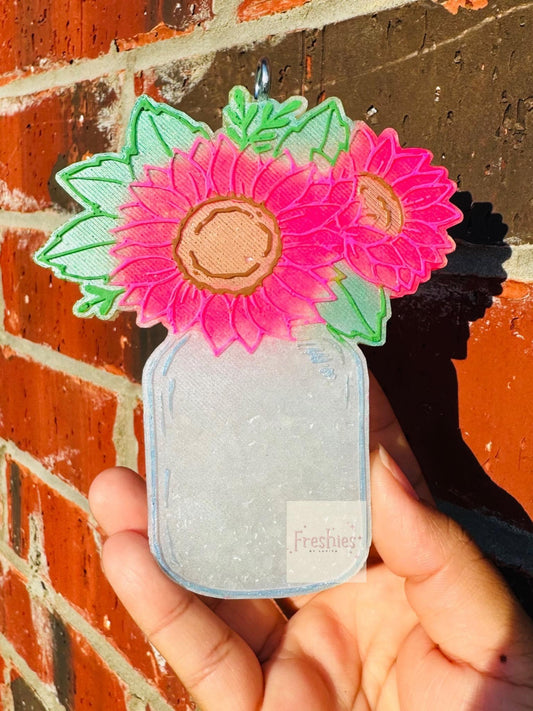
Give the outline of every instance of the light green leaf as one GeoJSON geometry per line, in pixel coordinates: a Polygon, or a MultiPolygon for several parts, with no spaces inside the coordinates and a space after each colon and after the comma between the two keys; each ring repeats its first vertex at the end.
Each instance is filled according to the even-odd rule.
{"type": "Polygon", "coordinates": [[[223,110],[223,132],[242,150],[249,146],[257,153],[271,152],[290,126],[296,125],[298,117],[304,113],[308,103],[304,97],[292,97],[281,103],[271,99],[256,101],[248,91],[242,86],[236,86],[230,91],[228,104],[223,110]]]}
{"type": "Polygon", "coordinates": [[[111,154],[99,154],[88,160],[77,163],[64,169],[57,174],[56,179],[77,201],[89,207],[105,211],[111,214],[118,214],[118,207],[128,201],[129,194],[128,186],[134,177],[128,160],[111,154]]]}
{"type": "Polygon", "coordinates": [[[110,319],[115,315],[118,310],[116,302],[120,296],[124,293],[124,289],[108,286],[100,283],[90,284],[82,284],[80,288],[83,295],[81,299],[77,301],[73,308],[74,314],[81,317],[86,317],[97,316],[103,319],[110,319]]]}
{"type": "Polygon", "coordinates": [[[109,253],[109,249],[116,242],[110,230],[117,225],[116,217],[103,214],[83,213],[68,222],[55,232],[44,246],[35,256],[35,261],[43,266],[52,268],[58,276],[74,281],[87,281],[98,280],[107,282],[111,271],[116,265],[116,261],[109,253]]]}
{"type": "Polygon", "coordinates": [[[326,320],[328,328],[332,334],[341,339],[348,339],[372,345],[382,345],[385,341],[385,327],[390,314],[390,300],[384,289],[369,282],[352,272],[347,265],[342,264],[342,270],[335,266],[338,275],[331,287],[337,297],[336,301],[324,302],[316,305],[320,314],[326,320]]]}
{"type": "Polygon", "coordinates": [[[143,177],[145,165],[162,167],[167,164],[173,155],[175,149],[189,151],[197,137],[209,138],[213,134],[207,125],[192,119],[184,113],[166,105],[158,103],[146,96],[142,96],[137,101],[133,110],[128,129],[128,154],[134,174],[137,179],[143,177]]]}
{"type": "Polygon", "coordinates": [[[278,155],[286,149],[298,163],[302,164],[314,161],[322,168],[327,169],[334,165],[340,152],[348,150],[351,131],[353,123],[345,114],[342,104],[338,98],[330,98],[304,114],[297,123],[289,128],[283,135],[275,147],[274,154],[278,155]]]}

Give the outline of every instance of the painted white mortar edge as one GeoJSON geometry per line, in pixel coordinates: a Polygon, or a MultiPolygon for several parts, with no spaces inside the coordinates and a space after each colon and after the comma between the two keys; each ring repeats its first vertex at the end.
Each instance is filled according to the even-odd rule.
{"type": "MultiPolygon", "coordinates": [[[[223,12],[188,34],[164,40],[123,52],[118,52],[113,48],[106,54],[90,60],[77,60],[73,64],[59,67],[13,80],[0,88],[0,98],[16,98],[62,86],[96,79],[109,74],[126,70],[133,55],[135,71],[164,64],[173,60],[206,54],[242,45],[251,45],[268,37],[279,36],[299,30],[319,28],[329,24],[340,22],[359,16],[375,13],[409,4],[417,0],[315,0],[309,3],[285,12],[273,14],[251,21],[236,23],[233,12],[223,12]]],[[[255,66],[251,66],[251,75],[255,70],[255,66]]]]}

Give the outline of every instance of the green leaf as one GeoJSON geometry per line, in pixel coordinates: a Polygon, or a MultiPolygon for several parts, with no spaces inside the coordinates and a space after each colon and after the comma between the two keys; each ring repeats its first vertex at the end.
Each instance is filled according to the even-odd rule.
{"type": "Polygon", "coordinates": [[[72,219],[55,232],[44,246],[35,256],[35,261],[43,266],[52,268],[58,276],[74,281],[87,281],[98,280],[107,282],[111,271],[116,265],[116,260],[110,255],[109,249],[116,242],[110,230],[117,225],[117,218],[111,215],[87,213],[86,212],[72,219]]]}
{"type": "Polygon", "coordinates": [[[128,160],[111,154],[99,154],[88,160],[77,163],[64,169],[57,174],[56,179],[71,195],[75,199],[86,206],[113,214],[118,214],[118,207],[128,201],[129,192],[128,187],[134,176],[128,160]]]}
{"type": "Polygon", "coordinates": [[[141,96],[135,104],[127,131],[128,141],[121,154],[98,154],[90,159],[76,163],[64,169],[57,174],[57,180],[78,202],[96,212],[103,211],[109,214],[117,215],[119,206],[129,201],[128,186],[132,181],[143,177],[145,165],[162,166],[167,164],[172,156],[175,148],[188,151],[199,136],[210,137],[211,131],[205,124],[195,121],[185,114],[166,105],[158,103],[146,96],[141,96]]]}
{"type": "Polygon", "coordinates": [[[279,155],[283,150],[288,150],[295,160],[301,164],[314,161],[324,168],[329,168],[335,164],[340,152],[348,150],[352,126],[352,122],[345,114],[342,104],[339,99],[330,98],[304,114],[295,125],[291,125],[285,132],[275,147],[274,155],[279,155]]]}
{"type": "Polygon", "coordinates": [[[144,167],[148,165],[161,167],[167,164],[173,155],[175,149],[189,151],[197,137],[209,138],[212,134],[208,126],[192,119],[184,113],[166,105],[158,103],[146,96],[141,96],[137,101],[133,110],[128,129],[128,147],[127,151],[135,177],[140,179],[144,174],[144,167]]]}
{"type": "Polygon", "coordinates": [[[289,126],[295,125],[300,115],[305,112],[307,101],[302,97],[292,97],[284,102],[280,103],[272,99],[256,101],[244,87],[236,86],[230,91],[228,104],[223,110],[223,131],[242,150],[249,146],[257,153],[271,152],[289,126]]]}
{"type": "Polygon", "coordinates": [[[124,289],[112,287],[101,284],[81,284],[81,291],[83,295],[81,299],[77,301],[73,308],[75,315],[83,317],[97,316],[103,319],[110,319],[115,315],[118,309],[116,302],[120,296],[124,293],[124,289]]]}
{"type": "Polygon", "coordinates": [[[382,345],[385,341],[385,327],[390,314],[390,300],[383,288],[369,282],[352,272],[347,265],[342,264],[342,270],[336,267],[337,277],[331,287],[337,297],[336,301],[324,302],[316,305],[320,314],[327,321],[327,326],[331,333],[342,340],[347,339],[372,345],[382,345]]]}
{"type": "Polygon", "coordinates": [[[198,137],[210,138],[212,133],[208,126],[192,119],[182,112],[142,95],[135,104],[127,131],[127,143],[120,154],[97,154],[90,159],[70,166],[57,174],[58,182],[85,208],[84,212],[73,218],[55,232],[34,258],[38,264],[52,269],[57,276],[81,283],[82,298],[75,304],[74,311],[77,315],[110,318],[116,311],[115,303],[122,290],[107,286],[110,273],[118,262],[108,251],[116,242],[111,230],[118,225],[119,207],[129,201],[129,186],[132,181],[143,178],[145,166],[166,166],[177,148],[188,152],[198,137]]]}

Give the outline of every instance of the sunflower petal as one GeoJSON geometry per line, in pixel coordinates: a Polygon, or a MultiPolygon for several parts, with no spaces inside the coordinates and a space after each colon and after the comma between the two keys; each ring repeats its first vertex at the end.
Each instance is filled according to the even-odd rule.
{"type": "Polygon", "coordinates": [[[262,203],[279,180],[280,181],[291,168],[291,162],[285,154],[276,158],[260,164],[257,170],[257,174],[250,183],[252,192],[251,195],[256,202],[262,203]]]}
{"type": "Polygon", "coordinates": [[[131,190],[140,203],[156,216],[182,219],[192,206],[190,198],[183,193],[179,193],[175,190],[153,186],[146,184],[135,183],[130,186],[131,190]]]}
{"type": "Polygon", "coordinates": [[[391,127],[383,131],[378,138],[376,146],[370,156],[364,169],[366,171],[384,177],[386,176],[396,157],[397,153],[397,149],[400,149],[397,133],[391,127]]]}
{"type": "Polygon", "coordinates": [[[172,293],[168,301],[167,310],[167,318],[172,331],[176,333],[185,333],[200,319],[200,315],[203,302],[203,296],[199,290],[190,283],[180,279],[176,284],[172,293]]]}
{"type": "Polygon", "coordinates": [[[151,284],[167,277],[174,273],[178,273],[176,266],[172,259],[156,256],[147,257],[141,256],[130,257],[118,266],[112,273],[112,282],[114,285],[123,286],[147,284],[151,284]]]}
{"type": "Polygon", "coordinates": [[[212,346],[215,355],[219,355],[234,341],[238,339],[238,335],[235,330],[230,315],[232,305],[229,298],[221,294],[213,294],[205,303],[201,313],[201,324],[204,332],[212,346]]]}
{"type": "Polygon", "coordinates": [[[287,314],[281,311],[268,299],[264,293],[258,293],[247,298],[247,305],[249,313],[254,322],[265,334],[282,339],[291,339],[290,319],[287,314]]]}
{"type": "Polygon", "coordinates": [[[250,353],[255,351],[259,344],[262,338],[264,330],[256,323],[250,314],[249,309],[249,298],[236,298],[234,308],[232,314],[233,325],[239,340],[250,353]]]}
{"type": "Polygon", "coordinates": [[[302,196],[316,171],[316,166],[313,164],[309,164],[302,167],[295,167],[293,171],[281,179],[276,182],[264,200],[264,204],[271,212],[277,216],[282,209],[290,207],[294,203],[302,196]]]}
{"type": "Polygon", "coordinates": [[[293,293],[282,279],[273,274],[263,281],[263,290],[260,296],[269,301],[274,306],[288,315],[289,319],[293,319],[306,320],[310,323],[314,322],[316,311],[310,302],[306,299],[293,293]]]}
{"type": "Polygon", "coordinates": [[[174,190],[190,195],[191,202],[200,202],[205,199],[207,195],[206,180],[206,174],[195,161],[191,160],[186,154],[180,151],[176,151],[172,159],[171,169],[173,186],[174,190]]]}
{"type": "Polygon", "coordinates": [[[220,135],[215,147],[207,175],[210,183],[211,194],[222,195],[228,195],[231,191],[230,183],[234,165],[237,155],[237,150],[233,143],[223,135],[220,135]]]}
{"type": "Polygon", "coordinates": [[[294,294],[310,302],[325,301],[334,298],[333,294],[328,286],[317,277],[313,272],[289,265],[279,265],[275,273],[276,277],[282,281],[286,287],[294,294]]]}

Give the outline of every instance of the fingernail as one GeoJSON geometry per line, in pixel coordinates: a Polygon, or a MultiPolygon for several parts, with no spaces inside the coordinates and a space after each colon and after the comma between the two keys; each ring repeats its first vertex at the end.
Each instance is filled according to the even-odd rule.
{"type": "Polygon", "coordinates": [[[411,484],[405,475],[397,464],[382,445],[380,444],[378,448],[379,456],[384,466],[391,474],[395,480],[399,483],[409,496],[417,500],[420,500],[420,498],[411,484]]]}

